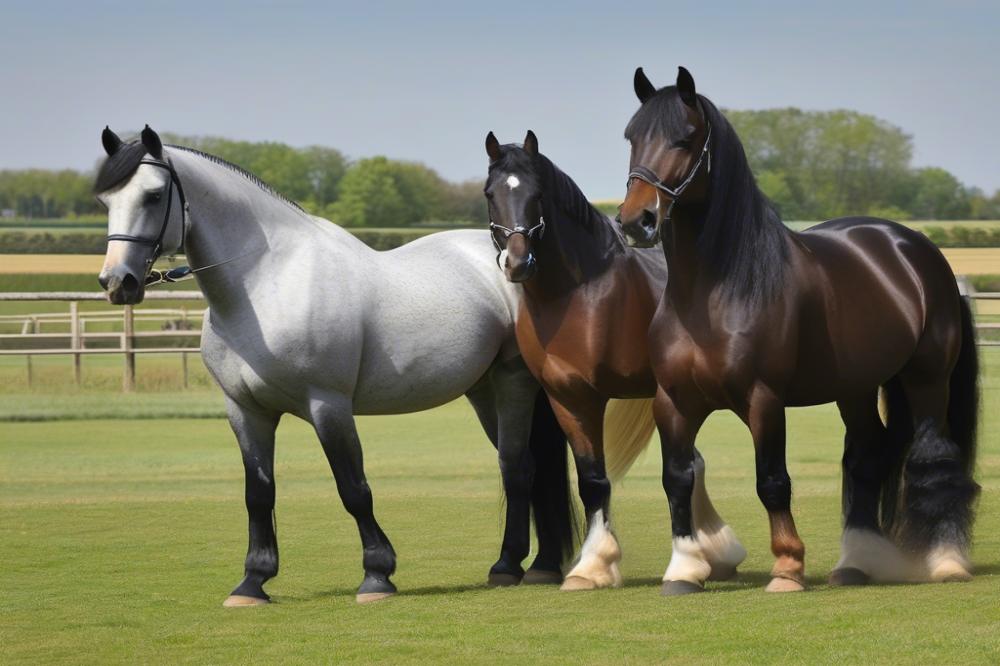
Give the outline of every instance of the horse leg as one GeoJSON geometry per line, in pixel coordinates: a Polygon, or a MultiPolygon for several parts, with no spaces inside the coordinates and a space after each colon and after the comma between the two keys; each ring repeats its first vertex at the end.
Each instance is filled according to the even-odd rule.
{"type": "Polygon", "coordinates": [[[242,607],[266,604],[270,597],[263,591],[263,583],[277,575],[279,562],[274,520],[275,489],[273,467],[275,429],[281,415],[248,409],[227,398],[226,403],[229,423],[239,443],[245,472],[245,501],[249,522],[249,543],[245,563],[245,577],[224,602],[225,607],[242,607]]]}
{"type": "Polygon", "coordinates": [[[804,545],[797,533],[790,509],[791,493],[791,483],[786,464],[786,437],[784,405],[767,387],[758,384],[751,396],[747,419],[754,441],[758,496],[768,513],[771,536],[771,549],[776,559],[771,575],[772,579],[766,588],[770,592],[804,591],[804,545]]]}
{"type": "Polygon", "coordinates": [[[356,596],[357,603],[366,603],[388,597],[396,592],[396,587],[388,578],[395,572],[396,556],[391,544],[374,517],[372,494],[366,479],[363,467],[363,454],[353,418],[350,400],[340,395],[311,396],[310,403],[311,419],[334,476],[341,499],[346,509],[357,523],[363,547],[363,566],[365,574],[356,596]]]}
{"type": "Polygon", "coordinates": [[[484,382],[467,394],[485,427],[490,427],[495,434],[492,440],[497,449],[507,506],[504,535],[499,559],[490,569],[488,583],[492,586],[518,585],[525,573],[521,564],[530,551],[530,501],[534,467],[528,445],[535,399],[538,389],[537,383],[525,367],[514,368],[498,363],[491,368],[484,382]]]}
{"type": "Polygon", "coordinates": [[[908,564],[900,551],[882,532],[879,517],[879,503],[882,487],[891,469],[888,433],[879,416],[877,390],[871,393],[837,402],[846,429],[843,462],[843,497],[844,527],[841,546],[841,556],[829,578],[830,585],[863,585],[873,580],[880,582],[900,581],[908,578],[908,564]]]}
{"type": "Polygon", "coordinates": [[[732,529],[721,517],[716,510],[708,494],[705,482],[705,461],[696,448],[694,454],[694,465],[695,477],[692,495],[692,524],[695,536],[711,566],[711,573],[707,580],[720,581],[733,579],[736,575],[738,565],[743,562],[747,553],[732,529]]]}
{"type": "Polygon", "coordinates": [[[620,546],[610,527],[609,511],[611,486],[606,474],[603,450],[603,420],[607,400],[595,395],[581,401],[577,395],[572,407],[550,396],[550,403],[562,429],[566,434],[572,448],[577,469],[579,493],[584,506],[587,523],[587,532],[578,560],[566,576],[561,588],[564,592],[622,586],[622,579],[618,565],[621,558],[620,546]]]}
{"type": "Polygon", "coordinates": [[[664,596],[674,596],[703,591],[705,582],[713,572],[706,551],[695,535],[693,498],[696,484],[696,452],[694,447],[695,437],[706,415],[686,416],[679,411],[673,400],[662,388],[658,388],[654,403],[654,415],[660,436],[662,456],[662,485],[667,497],[671,521],[672,545],[671,558],[663,577],[661,592],[664,596]]]}
{"type": "Polygon", "coordinates": [[[924,557],[925,577],[935,582],[966,581],[972,578],[968,552],[973,511],[972,506],[980,488],[971,478],[971,463],[962,449],[953,441],[947,417],[949,394],[948,375],[929,372],[926,368],[911,364],[899,375],[910,407],[915,435],[905,463],[900,537],[903,547],[924,557]]]}

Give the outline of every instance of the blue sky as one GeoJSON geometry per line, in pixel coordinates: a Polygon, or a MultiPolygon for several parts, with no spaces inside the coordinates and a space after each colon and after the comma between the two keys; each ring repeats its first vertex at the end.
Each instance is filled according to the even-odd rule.
{"type": "Polygon", "coordinates": [[[0,8],[0,168],[92,166],[100,154],[99,132],[106,123],[122,131],[148,123],[159,130],[337,147],[353,158],[378,154],[424,162],[451,179],[485,177],[484,135],[492,129],[503,142],[520,141],[529,127],[537,133],[542,150],[574,178],[592,199],[621,195],[628,153],[621,131],[637,104],[631,89],[632,70],[641,64],[656,85],[672,83],[678,63],[693,71],[699,91],[725,108],[752,109],[794,106],[809,109],[849,108],[878,115],[915,137],[915,164],[944,166],[965,182],[991,190],[1000,187],[1000,131],[995,130],[1000,107],[999,2],[971,0],[944,2],[837,2],[811,8],[800,2],[610,2],[548,3],[501,0],[490,2],[185,2],[61,2],[5,0],[0,8]]]}

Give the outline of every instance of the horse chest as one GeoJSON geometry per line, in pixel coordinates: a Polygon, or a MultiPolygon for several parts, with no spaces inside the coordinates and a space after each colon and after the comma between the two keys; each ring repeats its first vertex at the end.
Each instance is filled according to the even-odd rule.
{"type": "Polygon", "coordinates": [[[522,355],[531,372],[550,389],[575,387],[584,384],[609,397],[638,397],[651,395],[655,388],[644,337],[638,328],[639,334],[628,337],[619,330],[627,323],[613,313],[603,313],[571,299],[560,308],[539,308],[525,307],[518,318],[517,336],[522,355]]]}

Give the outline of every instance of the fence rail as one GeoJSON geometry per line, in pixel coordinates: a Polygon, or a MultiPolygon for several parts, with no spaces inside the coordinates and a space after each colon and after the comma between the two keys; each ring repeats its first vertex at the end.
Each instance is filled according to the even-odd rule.
{"type": "MultiPolygon", "coordinates": [[[[82,356],[119,354],[124,356],[122,387],[126,392],[136,389],[136,354],[180,354],[183,386],[188,386],[188,354],[201,353],[198,346],[168,347],[136,347],[136,340],[161,339],[191,339],[200,337],[200,329],[192,325],[203,318],[205,309],[144,308],[138,310],[127,304],[117,311],[80,312],[79,302],[107,301],[102,292],[0,292],[0,301],[60,301],[69,303],[68,313],[0,314],[0,326],[20,326],[20,333],[0,333],[0,356],[26,356],[28,384],[33,382],[32,357],[39,356],[72,355],[74,383],[80,384],[82,380],[82,356]],[[4,348],[6,341],[26,343],[51,341],[68,339],[69,347],[21,348],[4,348]],[[87,331],[87,325],[98,325],[119,324],[121,331],[87,331]],[[87,347],[87,341],[106,341],[118,339],[119,345],[112,347],[87,347]],[[161,331],[135,331],[136,322],[143,324],[161,323],[161,331]],[[67,326],[69,331],[44,332],[42,327],[67,326]],[[179,323],[180,328],[164,328],[179,323]]],[[[196,291],[147,292],[144,300],[204,301],[203,295],[196,291]]]]}
{"type": "MultiPolygon", "coordinates": [[[[69,312],[62,312],[0,315],[0,327],[20,326],[19,333],[0,333],[0,357],[24,355],[26,359],[29,387],[33,378],[32,357],[37,356],[71,355],[73,359],[73,376],[78,385],[81,381],[83,355],[124,355],[122,386],[124,391],[135,390],[136,354],[181,354],[183,385],[188,386],[188,355],[200,353],[200,347],[136,346],[136,342],[154,339],[192,339],[200,336],[201,330],[193,325],[204,318],[205,309],[143,308],[136,310],[134,306],[126,305],[119,310],[108,310],[80,312],[79,302],[106,301],[102,292],[0,292],[0,301],[60,301],[69,303],[69,312]],[[7,342],[28,342],[68,340],[70,346],[35,348],[4,348],[7,342]],[[121,331],[87,331],[88,325],[116,325],[120,323],[121,331]],[[120,344],[113,347],[87,347],[87,341],[105,342],[116,339],[120,344]],[[135,331],[136,324],[161,324],[161,330],[135,331]],[[69,331],[45,332],[42,327],[68,326],[69,331]],[[181,328],[166,328],[179,323],[181,328]]],[[[196,291],[147,292],[146,301],[204,301],[203,295],[196,291]]],[[[1000,292],[967,294],[972,301],[1000,301],[1000,292]]],[[[1000,322],[982,322],[975,325],[979,332],[1000,330],[1000,322]]],[[[1000,347],[1000,339],[986,339],[980,333],[977,344],[986,347],[1000,347]]]]}

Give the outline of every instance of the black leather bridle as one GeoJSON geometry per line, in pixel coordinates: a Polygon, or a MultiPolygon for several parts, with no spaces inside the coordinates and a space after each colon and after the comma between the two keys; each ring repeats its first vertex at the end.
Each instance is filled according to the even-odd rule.
{"type": "Polygon", "coordinates": [[[185,267],[164,271],[152,271],[152,265],[163,252],[163,241],[169,223],[172,207],[173,191],[176,186],[182,210],[181,229],[181,242],[174,252],[182,252],[185,246],[188,221],[188,205],[179,176],[169,159],[165,160],[144,159],[139,162],[169,171],[170,177],[167,192],[167,202],[166,209],[159,232],[155,238],[151,238],[127,234],[112,234],[107,236],[107,241],[123,241],[152,246],[152,251],[146,262],[145,281],[147,285],[162,282],[172,282],[184,277],[190,270],[185,267]],[[188,271],[181,274],[184,269],[188,271]]]}
{"type": "Polygon", "coordinates": [[[664,219],[669,221],[673,206],[693,181],[703,165],[707,160],[707,173],[711,173],[711,163],[710,144],[712,132],[712,125],[708,124],[707,134],[700,155],[684,179],[677,185],[672,187],[663,182],[652,170],[644,166],[633,167],[628,175],[627,190],[635,178],[643,181],[669,196],[671,200],[664,219]]]}
{"type": "MultiPolygon", "coordinates": [[[[526,239],[531,240],[535,238],[541,239],[544,235],[545,228],[546,224],[543,216],[540,215],[538,223],[531,227],[527,227],[520,225],[511,228],[495,223],[490,212],[489,215],[489,226],[491,239],[497,251],[495,260],[498,266],[502,269],[499,259],[510,239],[514,235],[519,234],[525,236],[526,239]],[[497,240],[496,233],[498,230],[502,236],[504,241],[503,245],[497,240]]],[[[534,262],[534,255],[530,254],[528,260],[529,264],[534,262]]]]}

